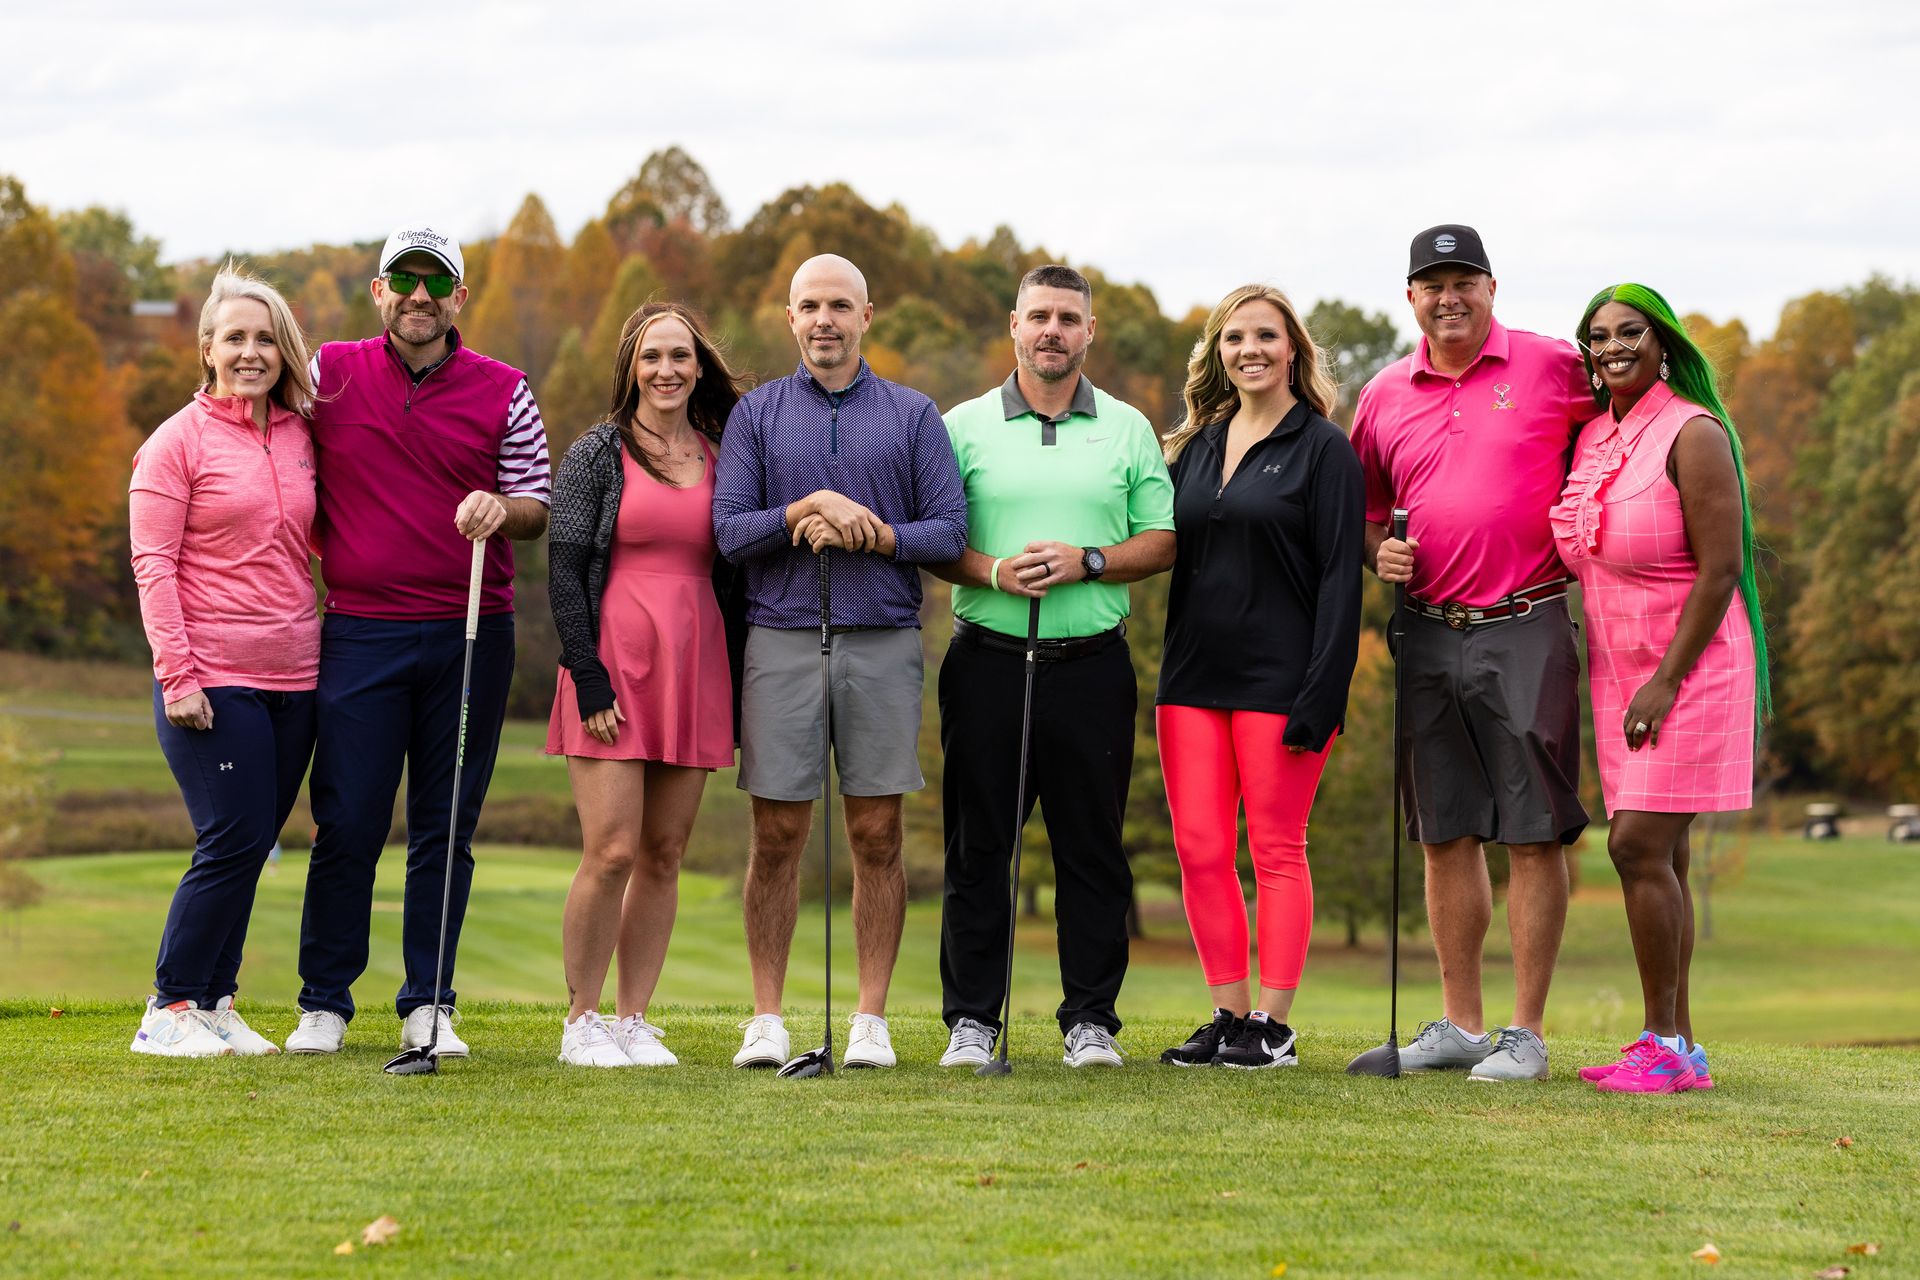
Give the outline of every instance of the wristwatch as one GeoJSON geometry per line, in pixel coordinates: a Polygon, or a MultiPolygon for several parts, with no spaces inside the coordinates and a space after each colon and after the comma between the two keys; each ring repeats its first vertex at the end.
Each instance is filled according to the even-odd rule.
{"type": "Polygon", "coordinates": [[[1096,546],[1083,547],[1082,563],[1086,581],[1098,581],[1107,570],[1107,560],[1102,550],[1096,546]]]}

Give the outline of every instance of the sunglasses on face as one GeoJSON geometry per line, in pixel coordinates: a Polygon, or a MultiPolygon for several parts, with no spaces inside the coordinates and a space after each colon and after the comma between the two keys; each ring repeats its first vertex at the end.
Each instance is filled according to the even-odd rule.
{"type": "Polygon", "coordinates": [[[385,273],[384,278],[392,290],[403,296],[410,296],[420,284],[425,284],[429,298],[442,299],[449,297],[459,283],[456,277],[447,273],[425,274],[396,270],[385,273]]]}

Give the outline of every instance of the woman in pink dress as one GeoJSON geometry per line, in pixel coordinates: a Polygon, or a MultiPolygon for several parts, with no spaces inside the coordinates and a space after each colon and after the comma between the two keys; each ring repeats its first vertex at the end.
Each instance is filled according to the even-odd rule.
{"type": "Polygon", "coordinates": [[[1687,993],[1694,934],[1687,831],[1696,813],[1743,810],[1752,803],[1753,751],[1759,725],[1771,711],[1766,651],[1753,559],[1752,514],[1740,441],[1717,390],[1715,371],[1664,298],[1644,285],[1620,284],[1595,296],[1577,330],[1602,413],[1582,429],[1565,489],[1550,517],[1561,558],[1583,586],[1589,670],[1600,773],[1609,820],[1609,852],[1620,876],[1645,1006],[1645,1030],[1618,1062],[1582,1069],[1581,1076],[1608,1092],[1663,1093],[1711,1087],[1704,1050],[1694,1039],[1687,993]]]}
{"type": "Polygon", "coordinates": [[[549,540],[549,595],[563,651],[546,752],[566,756],[583,833],[583,855],[563,916],[563,953],[570,1005],[559,1060],[582,1066],[674,1065],[677,1061],[646,1014],[661,970],[677,909],[677,874],[709,771],[733,764],[735,719],[729,636],[719,582],[711,515],[716,444],[743,388],[691,310],[654,302],[635,312],[625,324],[615,364],[611,413],[569,449],[555,477],[549,540]],[[598,1007],[614,952],[620,956],[615,1023],[603,1022],[598,1007]]]}

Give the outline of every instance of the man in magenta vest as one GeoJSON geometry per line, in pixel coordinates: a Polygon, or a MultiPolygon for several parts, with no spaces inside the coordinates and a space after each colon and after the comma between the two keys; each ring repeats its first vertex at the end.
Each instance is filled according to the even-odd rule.
{"type": "Polygon", "coordinates": [[[459,243],[431,226],[414,222],[394,232],[383,248],[371,290],[386,332],[365,341],[327,343],[315,356],[313,432],[320,498],[314,533],[327,592],[317,699],[318,739],[309,788],[317,833],[309,868],[301,933],[301,1019],[285,1044],[291,1052],[336,1053],[355,1008],[349,989],[366,969],[374,879],[404,765],[408,843],[403,919],[404,980],[396,999],[404,1049],[426,1044],[438,1013],[438,1054],[463,1057],[469,1048],[453,1030],[453,968],[472,872],[471,839],[494,765],[514,659],[511,539],[537,539],[547,525],[550,479],[545,430],[523,373],[464,347],[453,322],[468,297],[459,243]],[[471,542],[489,539],[474,659],[440,1006],[432,1006],[458,729],[471,542]]]}

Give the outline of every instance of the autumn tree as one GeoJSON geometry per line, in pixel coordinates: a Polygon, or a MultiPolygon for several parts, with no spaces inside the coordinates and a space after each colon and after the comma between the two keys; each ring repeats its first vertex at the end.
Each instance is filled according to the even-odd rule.
{"type": "Polygon", "coordinates": [[[554,311],[568,327],[583,331],[591,326],[613,284],[622,260],[621,250],[603,220],[594,220],[582,228],[567,251],[563,268],[555,279],[554,311]]]}
{"type": "Polygon", "coordinates": [[[464,334],[472,347],[524,371],[536,383],[543,376],[566,326],[554,293],[567,253],[550,214],[538,196],[529,193],[505,231],[491,247],[485,276],[469,271],[474,297],[465,314],[464,334]]]}
{"type": "Polygon", "coordinates": [[[346,330],[347,304],[332,272],[317,270],[310,274],[293,299],[298,317],[310,341],[315,344],[354,336],[346,330]]]}
{"type": "Polygon", "coordinates": [[[644,227],[661,227],[682,219],[699,237],[715,237],[728,231],[730,214],[704,168],[677,144],[650,154],[633,177],[610,198],[604,219],[626,253],[642,249],[637,238],[644,227]]]}

